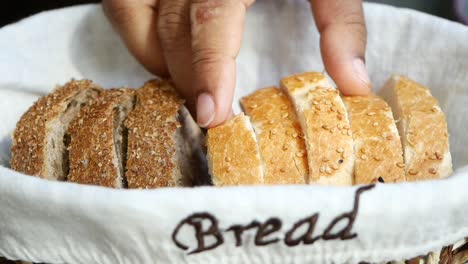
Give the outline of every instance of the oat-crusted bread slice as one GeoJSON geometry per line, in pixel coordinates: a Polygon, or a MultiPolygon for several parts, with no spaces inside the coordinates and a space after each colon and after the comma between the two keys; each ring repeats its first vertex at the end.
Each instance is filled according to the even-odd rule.
{"type": "Polygon", "coordinates": [[[452,172],[452,164],[449,143],[448,129],[444,114],[439,106],[437,101],[431,94],[427,88],[403,76],[394,75],[388,80],[381,92],[382,95],[387,101],[392,108],[402,140],[404,151],[406,178],[409,181],[424,180],[448,177],[452,172]]]}
{"type": "Polygon", "coordinates": [[[246,114],[250,116],[251,121],[254,128],[260,149],[260,153],[263,161],[264,175],[264,184],[303,184],[308,182],[308,175],[307,154],[302,132],[293,107],[286,95],[276,87],[260,89],[252,94],[241,99],[242,106],[246,114]]]}
{"type": "Polygon", "coordinates": [[[326,78],[323,74],[314,72],[309,72],[287,77],[281,80],[281,87],[288,95],[294,106],[304,134],[307,151],[309,168],[309,182],[313,184],[336,185],[353,185],[353,176],[354,158],[352,134],[348,117],[344,104],[337,90],[331,87],[326,78]]]}
{"type": "Polygon", "coordinates": [[[21,118],[16,127],[13,137],[11,168],[20,172],[50,180],[65,180],[68,172],[68,156],[64,141],[64,137],[70,122],[78,113],[83,105],[87,104],[98,95],[100,88],[88,80],[77,81],[73,80],[60,87],[57,87],[54,91],[38,100],[21,118]]]}
{"type": "Polygon", "coordinates": [[[199,165],[203,163],[202,159],[203,134],[184,106],[183,102],[170,81],[162,80],[153,80],[148,82],[135,93],[137,99],[135,108],[129,115],[125,123],[128,131],[127,171],[126,175],[129,188],[152,188],[178,186],[193,186],[203,172],[199,165]]]}
{"type": "Polygon", "coordinates": [[[217,127],[209,129],[207,133],[207,158],[209,171],[212,178],[212,183],[216,186],[249,185],[264,184],[263,177],[264,173],[259,149],[253,128],[248,117],[241,113],[225,123],[217,127]]]}
{"type": "Polygon", "coordinates": [[[83,184],[97,185],[106,187],[121,188],[125,187],[124,173],[125,167],[126,132],[123,126],[123,122],[128,114],[132,110],[134,103],[134,89],[110,89],[102,92],[99,98],[92,103],[82,108],[79,114],[73,121],[69,129],[70,144],[69,145],[69,171],[68,180],[72,182],[83,184]]]}
{"type": "Polygon", "coordinates": [[[386,183],[391,183],[405,181],[405,177],[403,155],[401,142],[392,112],[387,103],[381,98],[374,94],[366,96],[355,96],[343,97],[347,109],[351,124],[351,129],[354,140],[354,148],[356,159],[355,163],[354,176],[355,184],[367,184],[382,181],[386,183]]]}

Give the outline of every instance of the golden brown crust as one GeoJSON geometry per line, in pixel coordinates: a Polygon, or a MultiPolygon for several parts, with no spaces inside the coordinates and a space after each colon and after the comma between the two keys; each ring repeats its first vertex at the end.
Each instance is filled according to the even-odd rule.
{"type": "Polygon", "coordinates": [[[305,136],[309,167],[309,178],[311,183],[338,185],[351,185],[353,182],[352,174],[354,163],[353,141],[347,114],[343,103],[336,89],[330,88],[325,76],[319,73],[305,73],[288,77],[281,80],[281,88],[286,91],[293,102],[305,136]]]}
{"type": "Polygon", "coordinates": [[[264,180],[264,184],[303,184],[308,182],[307,154],[302,132],[294,110],[292,105],[285,94],[277,88],[264,88],[246,97],[242,98],[241,103],[246,114],[250,116],[258,141],[265,171],[264,180]]]}
{"type": "Polygon", "coordinates": [[[247,116],[240,114],[222,125],[208,130],[207,137],[207,148],[208,152],[207,156],[208,164],[214,185],[219,186],[242,185],[254,185],[263,183],[263,176],[262,163],[258,146],[256,141],[254,132],[247,116]]]}
{"type": "Polygon", "coordinates": [[[177,118],[178,112],[183,105],[183,101],[179,96],[170,82],[166,81],[153,80],[148,82],[136,92],[137,100],[135,108],[129,115],[125,123],[128,130],[127,170],[126,175],[129,188],[151,188],[176,186],[175,175],[177,169],[177,165],[175,160],[176,150],[176,143],[174,137],[176,131],[180,124],[177,118]]]}
{"type": "Polygon", "coordinates": [[[48,124],[53,120],[57,119],[66,109],[69,101],[79,93],[89,89],[99,90],[100,88],[88,80],[81,80],[79,81],[73,80],[62,86],[57,88],[51,93],[39,99],[21,118],[16,127],[13,137],[11,168],[17,171],[30,175],[34,175],[43,178],[49,178],[45,170],[46,164],[47,154],[45,150],[47,143],[48,124]]]}
{"type": "Polygon", "coordinates": [[[114,142],[114,119],[117,114],[115,109],[126,100],[130,100],[134,93],[133,89],[112,89],[103,91],[98,99],[90,104],[82,108],[79,114],[73,121],[68,131],[71,139],[69,147],[69,172],[68,181],[82,184],[86,184],[117,188],[120,187],[119,170],[114,142]]]}
{"type": "Polygon", "coordinates": [[[391,89],[395,98],[398,115],[400,132],[404,145],[404,152],[406,167],[406,177],[408,181],[425,180],[430,179],[443,178],[449,176],[452,170],[451,158],[449,148],[448,128],[445,117],[436,100],[427,88],[403,76],[393,76],[385,89],[391,89]]]}
{"type": "Polygon", "coordinates": [[[405,181],[405,177],[402,146],[393,116],[390,108],[386,102],[378,96],[373,94],[366,96],[351,96],[343,98],[349,114],[354,141],[354,148],[356,159],[354,172],[355,184],[366,184],[378,182],[380,176],[385,183],[389,183],[405,181]]]}

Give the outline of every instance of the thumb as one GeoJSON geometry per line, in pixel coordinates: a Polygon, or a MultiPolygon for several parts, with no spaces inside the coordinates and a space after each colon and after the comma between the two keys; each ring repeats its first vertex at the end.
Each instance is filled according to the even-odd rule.
{"type": "Polygon", "coordinates": [[[312,8],[317,27],[321,35],[320,41],[322,56],[326,69],[341,91],[346,95],[365,95],[370,92],[371,86],[367,71],[365,64],[365,53],[367,38],[367,34],[364,17],[362,4],[362,0],[349,0],[345,1],[337,0],[311,0],[312,8]]]}
{"type": "Polygon", "coordinates": [[[239,51],[242,35],[244,20],[247,7],[252,4],[253,0],[229,0],[221,1],[199,0],[193,0],[191,6],[192,62],[192,77],[193,87],[196,98],[196,111],[198,124],[202,127],[213,127],[221,124],[232,116],[232,104],[234,91],[236,84],[236,65],[235,60],[239,51]]]}

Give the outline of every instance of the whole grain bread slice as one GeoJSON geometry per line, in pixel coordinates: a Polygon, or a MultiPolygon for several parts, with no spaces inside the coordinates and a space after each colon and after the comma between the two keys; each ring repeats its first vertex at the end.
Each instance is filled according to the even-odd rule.
{"type": "Polygon", "coordinates": [[[65,180],[68,172],[68,157],[66,149],[65,135],[70,123],[78,113],[80,109],[98,96],[100,88],[88,80],[83,80],[79,81],[73,80],[66,84],[57,88],[51,93],[39,99],[21,118],[16,127],[13,137],[11,168],[20,172],[50,180],[65,180]]]}
{"type": "Polygon", "coordinates": [[[394,75],[387,82],[381,92],[381,94],[387,101],[392,108],[398,127],[404,150],[406,180],[411,181],[424,180],[442,178],[448,177],[452,172],[452,161],[449,146],[449,140],[448,129],[445,117],[437,101],[431,94],[429,89],[418,83],[406,77],[402,76],[394,75]]]}
{"type": "Polygon", "coordinates": [[[258,90],[252,94],[241,99],[242,106],[246,114],[249,115],[257,137],[264,168],[264,184],[304,184],[308,182],[308,173],[307,154],[302,131],[293,107],[288,98],[280,89],[273,87],[258,90]]]}
{"type": "Polygon", "coordinates": [[[68,132],[70,137],[69,152],[69,171],[68,180],[71,182],[117,188],[124,188],[126,184],[124,177],[125,167],[126,137],[126,131],[123,123],[129,112],[133,109],[134,103],[134,89],[110,89],[102,92],[99,98],[92,103],[82,108],[78,116],[73,120],[68,132]]]}
{"type": "Polygon", "coordinates": [[[204,157],[202,149],[203,145],[203,135],[200,129],[183,105],[184,102],[178,94],[170,81],[162,80],[153,80],[148,82],[136,92],[136,107],[129,115],[125,122],[128,132],[127,168],[126,175],[129,188],[141,188],[148,189],[161,187],[182,186],[193,186],[202,175],[206,174],[202,167],[204,157]]]}
{"type": "Polygon", "coordinates": [[[304,134],[307,151],[309,170],[309,183],[313,184],[336,185],[353,185],[354,154],[352,134],[348,117],[344,104],[337,90],[331,87],[326,78],[323,74],[315,72],[308,72],[287,77],[281,80],[281,87],[289,97],[293,104],[304,134]]]}

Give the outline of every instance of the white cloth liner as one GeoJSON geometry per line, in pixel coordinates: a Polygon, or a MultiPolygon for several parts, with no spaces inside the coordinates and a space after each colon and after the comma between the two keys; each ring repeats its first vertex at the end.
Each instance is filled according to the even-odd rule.
{"type": "MultiPolygon", "coordinates": [[[[253,244],[255,229],[244,232],[242,247],[236,247],[232,232],[223,233],[224,244],[213,250],[191,255],[177,247],[171,239],[172,231],[181,220],[193,213],[208,212],[218,218],[221,229],[236,224],[247,224],[254,220],[263,221],[271,217],[281,218],[283,228],[267,238],[282,238],[294,222],[318,212],[319,218],[314,234],[320,235],[334,216],[352,210],[355,187],[288,186],[179,189],[175,188],[141,191],[117,190],[46,181],[21,175],[8,169],[10,135],[21,114],[41,95],[72,78],[89,78],[106,87],[131,85],[136,88],[151,77],[128,53],[105,19],[99,6],[87,5],[42,13],[0,30],[0,166],[0,254],[9,258],[52,263],[240,263],[248,261],[252,263],[356,263],[362,260],[371,262],[406,259],[435,250],[468,236],[468,167],[463,168],[468,159],[466,128],[468,121],[468,27],[413,11],[366,3],[366,17],[369,33],[367,62],[375,88],[379,88],[392,73],[402,73],[430,87],[447,115],[449,124],[451,147],[456,172],[448,180],[387,185],[381,184],[361,195],[359,212],[351,230],[359,236],[350,240],[319,240],[313,244],[288,247],[281,241],[261,248],[253,244]]],[[[306,1],[259,1],[248,12],[242,49],[238,61],[238,87],[235,100],[261,87],[277,84],[281,77],[298,72],[323,69],[319,53],[318,38],[306,1]]],[[[180,235],[185,244],[196,247],[191,229],[185,228],[180,235]]]]}

